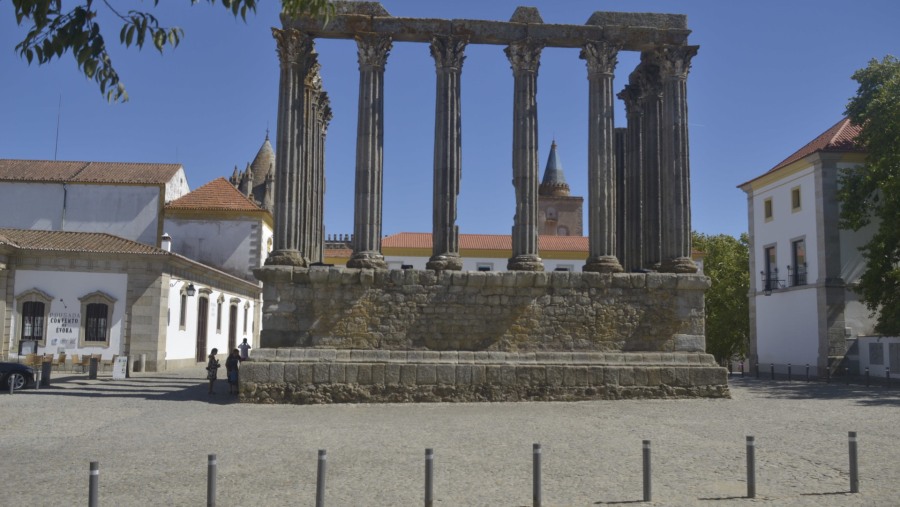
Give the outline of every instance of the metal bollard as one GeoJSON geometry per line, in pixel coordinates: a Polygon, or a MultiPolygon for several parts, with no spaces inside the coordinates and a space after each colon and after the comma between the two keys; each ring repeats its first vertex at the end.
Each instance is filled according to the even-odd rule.
{"type": "Polygon", "coordinates": [[[774,363],[770,363],[770,380],[774,380],[775,376],[774,369],[774,363]]]}
{"type": "Polygon", "coordinates": [[[41,371],[39,370],[35,370],[34,382],[35,386],[35,390],[39,390],[41,382],[41,371]]]}
{"type": "Polygon", "coordinates": [[[10,378],[8,382],[9,389],[9,393],[10,395],[14,394],[14,383],[10,378]]]}
{"type": "Polygon", "coordinates": [[[870,387],[870,374],[868,366],[865,370],[866,384],[866,388],[870,387]]]}
{"type": "Polygon", "coordinates": [[[755,464],[755,438],[752,436],[746,436],[747,468],[747,498],[756,498],[755,464]]]}
{"type": "Polygon", "coordinates": [[[792,378],[792,373],[791,375],[792,370],[792,366],[791,363],[788,363],[787,376],[788,374],[788,382],[791,382],[792,378]]]}
{"type": "Polygon", "coordinates": [[[845,372],[846,385],[848,385],[848,387],[850,383],[849,368],[847,367],[845,367],[845,372]]]}
{"type": "Polygon", "coordinates": [[[325,503],[325,485],[326,463],[326,450],[318,450],[318,464],[316,486],[316,507],[324,507],[325,503]]]}
{"type": "Polygon", "coordinates": [[[806,367],[806,380],[807,384],[810,380],[809,371],[809,365],[807,362],[806,367]]]}
{"type": "Polygon", "coordinates": [[[852,431],[849,434],[849,455],[850,477],[850,493],[859,493],[858,461],[857,450],[857,433],[852,431]]]}
{"type": "Polygon", "coordinates": [[[740,363],[740,372],[742,379],[744,376],[744,363],[742,360],[740,363]]]}
{"type": "Polygon", "coordinates": [[[761,377],[760,376],[759,364],[758,361],[755,365],[755,376],[757,380],[761,377]]]}
{"type": "Polygon", "coordinates": [[[97,507],[99,499],[99,462],[90,462],[89,483],[89,507],[97,507]]]}
{"type": "Polygon", "coordinates": [[[217,475],[217,454],[208,454],[208,470],[207,493],[207,507],[215,507],[216,503],[217,475]]]}
{"type": "Polygon", "coordinates": [[[433,449],[429,448],[425,450],[425,501],[424,503],[425,507],[433,507],[434,503],[433,488],[433,464],[434,462],[433,449]]]}
{"type": "Polygon", "coordinates": [[[651,476],[651,440],[643,440],[643,502],[650,502],[652,497],[651,476]]]}
{"type": "Polygon", "coordinates": [[[888,366],[886,369],[886,388],[890,388],[891,380],[890,369],[888,366]]]}
{"type": "Polygon", "coordinates": [[[830,367],[828,366],[826,366],[826,383],[830,383],[830,367]]]}
{"type": "Polygon", "coordinates": [[[533,445],[533,507],[541,507],[542,502],[541,493],[541,444],[535,442],[533,445]]]}

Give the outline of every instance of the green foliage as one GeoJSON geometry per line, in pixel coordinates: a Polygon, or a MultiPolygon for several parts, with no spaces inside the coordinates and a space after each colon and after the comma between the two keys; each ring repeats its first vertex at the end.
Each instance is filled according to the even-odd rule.
{"type": "Polygon", "coordinates": [[[846,108],[846,114],[854,124],[862,126],[858,141],[867,153],[865,164],[860,168],[842,172],[840,180],[841,226],[857,230],[871,223],[877,224],[877,230],[869,242],[861,249],[867,265],[856,290],[869,309],[878,317],[875,332],[887,335],[900,335],[900,60],[890,55],[880,61],[872,59],[866,67],[855,72],[852,77],[859,85],[856,95],[851,98],[846,108]]]}
{"type": "MultiPolygon", "coordinates": [[[[28,34],[14,49],[31,64],[35,60],[39,65],[48,63],[66,53],[71,53],[78,67],[88,79],[94,80],[109,102],[125,102],[129,98],[107,50],[106,42],[97,19],[96,5],[100,3],[122,21],[119,37],[119,42],[126,47],[136,47],[141,50],[148,41],[161,53],[168,46],[174,49],[184,36],[183,30],[177,26],[166,27],[150,12],[136,10],[118,11],[109,0],[84,0],[64,12],[62,0],[12,0],[17,24],[28,26],[28,34]]],[[[326,22],[334,12],[334,7],[329,0],[283,0],[281,13],[289,17],[304,15],[324,18],[326,22]]],[[[221,0],[221,5],[232,12],[233,16],[246,20],[247,13],[255,13],[258,0],[221,0]]],[[[216,0],[201,0],[215,6],[216,0]]],[[[159,4],[159,0],[152,0],[153,8],[159,4]]],[[[190,0],[192,5],[202,1],[190,0]]]]}
{"type": "Polygon", "coordinates": [[[705,301],[706,317],[706,344],[707,352],[713,355],[721,363],[733,357],[746,355],[749,338],[749,301],[748,296],[750,288],[749,267],[749,237],[743,233],[739,239],[724,234],[709,235],[693,232],[693,248],[704,253],[703,268],[704,274],[711,279],[711,287],[706,293],[705,301]]]}

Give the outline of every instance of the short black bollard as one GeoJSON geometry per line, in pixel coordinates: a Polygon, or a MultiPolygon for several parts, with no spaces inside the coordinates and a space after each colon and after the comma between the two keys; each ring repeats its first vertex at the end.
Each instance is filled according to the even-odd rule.
{"type": "Polygon", "coordinates": [[[867,388],[870,387],[870,374],[868,366],[865,370],[866,386],[867,388]]]}
{"type": "Polygon", "coordinates": [[[541,493],[541,444],[535,442],[533,445],[533,507],[541,507],[542,502],[541,493]]]}
{"type": "Polygon", "coordinates": [[[826,383],[830,383],[830,367],[826,366],[826,383]]]}
{"type": "Polygon", "coordinates": [[[770,380],[774,380],[775,376],[774,370],[775,371],[774,367],[774,363],[770,363],[770,380]]]}
{"type": "Polygon", "coordinates": [[[847,367],[845,367],[844,372],[845,373],[846,385],[848,385],[848,387],[850,383],[849,368],[847,367]]]}
{"type": "Polygon", "coordinates": [[[324,507],[325,503],[325,485],[326,463],[326,450],[318,450],[318,462],[316,486],[316,507],[324,507]]]}
{"type": "Polygon", "coordinates": [[[888,367],[886,367],[886,388],[890,388],[891,381],[890,368],[888,367]]]}
{"type": "Polygon", "coordinates": [[[93,356],[90,358],[88,374],[88,379],[96,379],[97,377],[99,366],[99,359],[93,356]]]}
{"type": "Polygon", "coordinates": [[[434,503],[433,492],[433,464],[434,462],[433,449],[429,448],[425,450],[425,501],[424,503],[425,507],[433,507],[434,503]]]}
{"type": "Polygon", "coordinates": [[[37,369],[39,370],[35,370],[34,376],[34,382],[35,390],[39,390],[40,389],[41,381],[41,370],[37,369]]]}
{"type": "Polygon", "coordinates": [[[788,382],[791,382],[792,380],[792,367],[791,363],[788,363],[787,373],[788,377],[788,382]]]}
{"type": "Polygon", "coordinates": [[[217,454],[208,454],[208,470],[207,493],[207,507],[215,507],[216,503],[217,475],[217,454]]]}
{"type": "Polygon", "coordinates": [[[759,364],[758,361],[755,365],[755,376],[757,380],[761,377],[760,376],[759,364]]]}
{"type": "Polygon", "coordinates": [[[747,436],[746,439],[747,465],[747,498],[756,498],[755,466],[755,440],[753,436],[747,436]]]}
{"type": "Polygon", "coordinates": [[[11,378],[9,379],[8,380],[9,393],[10,395],[14,394],[14,389],[15,391],[14,385],[15,387],[15,383],[11,378]]]}
{"type": "Polygon", "coordinates": [[[742,379],[745,375],[744,368],[744,363],[742,360],[740,363],[740,372],[742,379]]]}
{"type": "Polygon", "coordinates": [[[90,462],[89,483],[89,507],[97,507],[99,500],[99,462],[90,462]]]}
{"type": "Polygon", "coordinates": [[[651,476],[651,440],[643,440],[643,502],[650,502],[652,497],[651,476]]]}
{"type": "Polygon", "coordinates": [[[729,376],[733,374],[733,365],[731,360],[728,360],[728,374],[729,376]]]}
{"type": "Polygon", "coordinates": [[[849,434],[849,455],[850,477],[850,493],[859,493],[858,461],[857,450],[857,433],[852,431],[849,434]]]}
{"type": "Polygon", "coordinates": [[[810,380],[809,370],[810,371],[809,365],[807,362],[805,370],[806,376],[806,380],[807,384],[810,380]]]}

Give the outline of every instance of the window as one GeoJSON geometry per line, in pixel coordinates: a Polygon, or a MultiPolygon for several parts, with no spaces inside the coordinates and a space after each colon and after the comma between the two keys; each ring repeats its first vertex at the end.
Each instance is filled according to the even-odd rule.
{"type": "Polygon", "coordinates": [[[553,207],[548,207],[546,210],[546,220],[550,221],[554,221],[558,220],[558,215],[557,210],[553,207]]]}
{"type": "Polygon", "coordinates": [[[248,302],[244,304],[243,315],[243,333],[245,334],[247,333],[248,323],[248,318],[249,302],[248,302]]]}
{"type": "Polygon", "coordinates": [[[767,222],[773,219],[773,206],[771,197],[764,200],[764,217],[767,222]]]}
{"type": "Polygon", "coordinates": [[[878,342],[874,343],[868,343],[869,360],[869,364],[874,365],[884,365],[884,347],[882,343],[878,342]]]}
{"type": "Polygon", "coordinates": [[[180,295],[180,302],[179,325],[179,329],[183,331],[186,327],[187,301],[187,293],[183,290],[180,295]]]}
{"type": "Polygon", "coordinates": [[[776,248],[773,244],[773,246],[764,247],[765,267],[763,274],[764,286],[764,291],[770,291],[778,288],[778,284],[776,248]]]}
{"type": "Polygon", "coordinates": [[[567,226],[562,225],[557,227],[557,235],[562,236],[568,236],[569,234],[569,230],[567,226]]]}
{"type": "Polygon", "coordinates": [[[16,296],[18,314],[20,315],[19,332],[20,340],[32,340],[37,342],[41,346],[45,345],[50,308],[53,298],[45,293],[37,289],[31,289],[16,296]]]}
{"type": "Polygon", "coordinates": [[[789,268],[789,275],[791,286],[806,285],[807,281],[806,270],[807,264],[806,260],[805,241],[803,238],[792,242],[792,260],[793,266],[789,268]]]}
{"type": "Polygon", "coordinates": [[[800,186],[791,189],[791,200],[792,212],[798,212],[801,208],[801,199],[800,186]]]}
{"type": "Polygon", "coordinates": [[[82,321],[80,332],[79,346],[95,346],[108,347],[110,339],[111,317],[116,300],[107,294],[98,291],[80,298],[82,321]]]}
{"type": "Polygon", "coordinates": [[[221,333],[222,329],[222,313],[224,297],[221,293],[217,301],[216,322],[216,333],[221,333]]]}
{"type": "Polygon", "coordinates": [[[478,271],[484,272],[488,272],[493,270],[493,263],[483,263],[481,262],[476,264],[476,267],[478,271]]]}

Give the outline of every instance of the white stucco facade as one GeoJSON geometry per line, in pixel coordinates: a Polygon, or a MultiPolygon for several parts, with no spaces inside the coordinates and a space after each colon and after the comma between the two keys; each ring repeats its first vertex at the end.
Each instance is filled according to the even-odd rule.
{"type": "Polygon", "coordinates": [[[250,217],[245,218],[195,219],[176,217],[166,217],[164,230],[172,239],[172,251],[246,279],[253,279],[252,270],[263,265],[266,257],[266,246],[272,235],[272,227],[262,219],[250,217]]]}
{"type": "MultiPolygon", "coordinates": [[[[507,267],[508,258],[492,257],[462,257],[463,264],[462,270],[467,271],[489,270],[492,271],[506,271],[507,267]]],[[[415,269],[425,270],[429,257],[421,256],[407,256],[385,255],[385,259],[388,264],[388,269],[399,269],[404,265],[410,265],[415,269]]],[[[545,271],[553,271],[559,268],[564,268],[570,271],[580,271],[585,262],[584,260],[564,259],[557,259],[542,257],[545,271]]]]}

